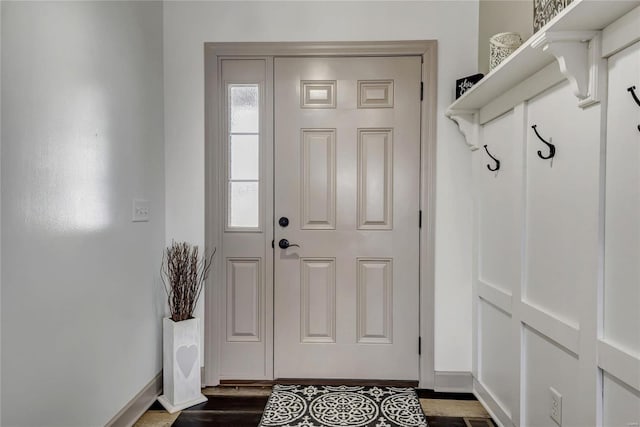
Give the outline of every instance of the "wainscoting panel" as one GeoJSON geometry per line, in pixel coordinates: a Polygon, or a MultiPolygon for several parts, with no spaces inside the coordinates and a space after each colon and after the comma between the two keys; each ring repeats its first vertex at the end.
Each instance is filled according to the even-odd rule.
{"type": "Polygon", "coordinates": [[[607,125],[607,144],[605,237],[604,324],[604,338],[609,342],[640,356],[640,259],[640,192],[638,187],[640,180],[640,128],[640,105],[636,104],[628,88],[636,87],[635,92],[640,97],[640,41],[610,58],[609,91],[609,101],[607,125]]]}
{"type": "Polygon", "coordinates": [[[574,2],[550,24],[558,30],[535,35],[502,65],[449,107],[448,115],[457,123],[472,151],[472,173],[474,203],[473,286],[473,361],[474,391],[501,424],[508,427],[592,426],[619,427],[640,426],[640,220],[640,31],[640,1],[632,3],[613,0],[598,10],[595,2],[574,2]],[[561,394],[561,420],[557,422],[550,417],[552,391],[561,394]],[[570,32],[587,29],[596,15],[604,20],[590,32],[570,32]],[[526,61],[541,61],[525,73],[526,61]]]}
{"type": "Polygon", "coordinates": [[[494,286],[478,280],[478,296],[483,300],[493,305],[509,315],[511,315],[513,302],[511,294],[494,286]]]}
{"type": "Polygon", "coordinates": [[[519,374],[519,344],[516,351],[504,351],[505,347],[513,349],[519,339],[519,332],[514,326],[513,312],[519,308],[522,270],[522,237],[523,196],[522,185],[524,172],[523,139],[526,108],[521,105],[483,125],[480,130],[483,143],[474,162],[475,206],[475,249],[476,257],[474,271],[476,276],[474,309],[477,321],[474,331],[474,346],[476,357],[474,361],[475,387],[479,397],[489,406],[496,417],[502,421],[513,417],[518,418],[520,402],[518,396],[519,384],[513,381],[519,374]]]}
{"type": "Polygon", "coordinates": [[[515,395],[509,378],[516,375],[517,369],[513,362],[511,353],[503,350],[511,346],[511,316],[481,298],[479,304],[479,319],[481,342],[479,350],[479,380],[504,412],[510,416],[515,395]]]}
{"type": "Polygon", "coordinates": [[[528,103],[528,117],[526,155],[526,219],[524,300],[574,325],[579,324],[579,300],[574,297],[585,286],[592,286],[597,279],[598,241],[600,135],[600,108],[596,106],[585,110],[576,107],[576,101],[569,84],[565,82],[546,91],[528,103]],[[544,156],[550,155],[550,149],[537,137],[533,125],[542,138],[555,145],[556,150],[554,159],[541,159],[538,150],[544,156]]]}
{"type": "Polygon", "coordinates": [[[631,387],[617,379],[605,373],[603,379],[603,391],[604,407],[603,412],[604,426],[628,426],[629,420],[635,420],[640,423],[640,391],[631,387]]]}
{"type": "Polygon", "coordinates": [[[640,357],[622,350],[604,341],[600,341],[598,345],[598,364],[600,368],[610,375],[625,383],[636,390],[640,391],[640,357]]]}
{"type": "Polygon", "coordinates": [[[526,303],[521,303],[521,317],[522,323],[541,334],[549,338],[573,353],[578,354],[579,350],[580,332],[578,328],[573,325],[567,323],[562,320],[531,305],[526,303]]]}
{"type": "Polygon", "coordinates": [[[571,353],[532,329],[524,327],[524,396],[524,426],[552,426],[554,422],[549,416],[550,386],[562,395],[562,426],[577,426],[582,425],[578,416],[580,404],[579,395],[581,391],[576,380],[579,370],[577,355],[571,353]]]}
{"type": "Polygon", "coordinates": [[[521,235],[521,206],[519,202],[521,190],[522,162],[521,144],[516,143],[516,123],[513,110],[483,126],[481,131],[489,153],[500,161],[500,169],[494,172],[490,171],[487,166],[495,169],[495,163],[483,147],[481,152],[482,162],[477,178],[478,193],[477,200],[479,228],[478,232],[479,258],[478,274],[480,280],[511,295],[513,286],[519,284],[521,255],[520,247],[521,235]]]}

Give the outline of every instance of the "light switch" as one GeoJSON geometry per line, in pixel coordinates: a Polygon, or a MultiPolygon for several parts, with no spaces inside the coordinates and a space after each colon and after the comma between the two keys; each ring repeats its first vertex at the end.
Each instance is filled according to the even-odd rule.
{"type": "Polygon", "coordinates": [[[132,222],[148,222],[150,215],[150,203],[148,200],[138,199],[133,199],[133,215],[132,222]]]}

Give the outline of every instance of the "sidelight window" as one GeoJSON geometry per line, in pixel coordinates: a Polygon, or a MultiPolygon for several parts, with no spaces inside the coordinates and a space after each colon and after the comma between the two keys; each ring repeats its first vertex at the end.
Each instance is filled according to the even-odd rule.
{"type": "Polygon", "coordinates": [[[260,136],[259,128],[260,124],[260,93],[258,84],[228,84],[228,110],[227,204],[228,208],[227,219],[227,227],[238,229],[259,229],[260,223],[260,136]]]}

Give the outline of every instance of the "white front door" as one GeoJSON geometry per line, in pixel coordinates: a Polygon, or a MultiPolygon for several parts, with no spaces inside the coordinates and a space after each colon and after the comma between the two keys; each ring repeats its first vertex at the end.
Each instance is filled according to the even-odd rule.
{"type": "Polygon", "coordinates": [[[364,58],[276,58],[274,75],[275,155],[275,187],[274,378],[338,378],[418,380],[419,269],[420,101],[421,61],[419,57],[364,58]],[[286,249],[279,248],[282,238],[293,245],[286,249]],[[280,218],[288,219],[288,225],[280,225],[280,218]]]}

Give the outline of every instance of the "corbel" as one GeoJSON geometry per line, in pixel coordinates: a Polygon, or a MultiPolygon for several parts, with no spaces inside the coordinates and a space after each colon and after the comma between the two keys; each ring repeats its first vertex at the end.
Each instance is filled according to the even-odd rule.
{"type": "Polygon", "coordinates": [[[539,48],[555,57],[559,65],[561,73],[570,83],[573,93],[578,99],[578,105],[583,108],[596,103],[600,102],[604,86],[603,81],[606,75],[606,64],[601,55],[601,31],[553,31],[543,33],[535,38],[530,45],[534,48],[539,48]]]}
{"type": "Polygon", "coordinates": [[[459,130],[463,135],[467,144],[472,151],[479,149],[479,114],[478,110],[450,110],[445,114],[458,125],[459,130]]]}

